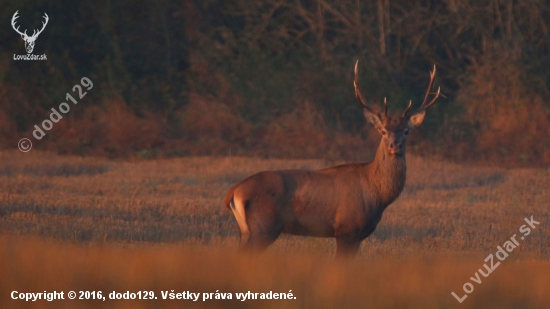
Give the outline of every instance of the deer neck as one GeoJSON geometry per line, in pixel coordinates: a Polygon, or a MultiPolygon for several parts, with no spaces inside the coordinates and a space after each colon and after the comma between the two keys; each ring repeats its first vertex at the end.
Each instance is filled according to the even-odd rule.
{"type": "Polygon", "coordinates": [[[374,161],[368,165],[367,181],[368,181],[370,192],[375,192],[376,204],[382,206],[382,210],[394,201],[400,194],[404,187],[406,179],[406,168],[405,151],[400,155],[393,155],[388,153],[385,148],[382,140],[376,154],[374,161]]]}

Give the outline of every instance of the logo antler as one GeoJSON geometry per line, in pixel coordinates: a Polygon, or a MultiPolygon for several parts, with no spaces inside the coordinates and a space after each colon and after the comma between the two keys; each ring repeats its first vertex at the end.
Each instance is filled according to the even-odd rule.
{"type": "Polygon", "coordinates": [[[49,17],[45,12],[43,18],[46,20],[42,22],[42,28],[39,30],[33,30],[33,34],[29,37],[26,33],[27,29],[23,32],[19,31],[19,26],[16,27],[16,19],[20,17],[18,14],[18,11],[16,11],[13,16],[11,22],[13,28],[16,32],[20,34],[22,38],[25,42],[25,47],[27,51],[27,53],[31,54],[34,48],[35,42],[35,41],[39,34],[43,31],[49,20],[49,17]]]}

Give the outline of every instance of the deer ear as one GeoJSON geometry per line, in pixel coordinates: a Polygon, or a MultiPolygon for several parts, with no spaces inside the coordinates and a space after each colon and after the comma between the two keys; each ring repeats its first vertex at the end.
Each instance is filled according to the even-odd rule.
{"type": "Polygon", "coordinates": [[[421,111],[416,113],[410,116],[409,120],[408,121],[408,127],[411,128],[420,126],[424,119],[426,112],[427,111],[423,110],[421,111]]]}
{"type": "Polygon", "coordinates": [[[382,121],[380,119],[378,115],[372,113],[365,109],[364,110],[364,114],[367,121],[373,125],[376,129],[380,131],[383,127],[382,121]]]}

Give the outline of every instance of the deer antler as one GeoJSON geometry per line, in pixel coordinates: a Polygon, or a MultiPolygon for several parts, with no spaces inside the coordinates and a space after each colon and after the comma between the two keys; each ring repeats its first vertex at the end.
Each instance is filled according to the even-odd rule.
{"type": "MultiPolygon", "coordinates": [[[[367,105],[366,101],[358,87],[358,60],[357,60],[355,65],[354,72],[354,85],[356,97],[361,105],[365,109],[369,112],[375,115],[379,114],[367,105]]],[[[387,111],[387,104],[386,106],[386,113],[387,111]]]]}
{"type": "Polygon", "coordinates": [[[11,22],[13,29],[22,36],[27,36],[26,31],[26,29],[23,33],[19,31],[19,25],[16,29],[16,19],[20,17],[19,15],[18,17],[18,11],[16,11],[13,16],[11,22]]]}
{"type": "MultiPolygon", "coordinates": [[[[428,103],[426,104],[427,101],[429,96],[432,92],[431,93],[433,86],[436,70],[436,66],[434,64],[434,69],[430,73],[430,80],[426,94],[423,103],[415,113],[415,114],[428,109],[436,102],[440,95],[440,87],[438,87],[438,89],[436,93],[435,92],[435,97],[428,103]]],[[[403,115],[403,117],[406,117],[412,103],[412,101],[411,101],[408,106],[403,115]]]]}
{"type": "Polygon", "coordinates": [[[436,67],[434,63],[434,69],[430,73],[430,80],[428,88],[426,93],[425,98],[420,108],[421,109],[427,110],[429,108],[436,102],[440,95],[440,87],[438,87],[438,90],[435,96],[430,103],[426,104],[427,101],[430,93],[431,93],[433,86],[435,76],[436,72],[436,67]]]}
{"type": "Polygon", "coordinates": [[[409,111],[412,105],[412,101],[411,99],[406,109],[403,114],[402,118],[405,118],[407,116],[407,112],[409,111]]]}
{"type": "Polygon", "coordinates": [[[45,22],[42,22],[42,29],[40,29],[35,35],[36,30],[33,30],[33,35],[30,37],[35,38],[43,31],[49,20],[49,18],[47,14],[45,13],[43,14],[46,15],[42,17],[45,18],[45,22]]]}

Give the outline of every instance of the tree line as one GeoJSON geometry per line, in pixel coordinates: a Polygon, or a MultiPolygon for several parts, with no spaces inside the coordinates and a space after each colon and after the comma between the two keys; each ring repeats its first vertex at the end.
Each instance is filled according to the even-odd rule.
{"type": "MultiPolygon", "coordinates": [[[[132,152],[155,148],[164,149],[182,147],[181,154],[194,154],[199,147],[205,153],[226,151],[212,148],[213,141],[234,145],[245,153],[260,146],[270,148],[267,137],[277,133],[300,131],[292,123],[309,115],[323,124],[317,130],[337,131],[354,136],[368,135],[360,110],[353,97],[352,71],[355,60],[360,60],[361,84],[368,101],[378,105],[387,96],[390,111],[401,112],[411,98],[416,106],[422,101],[430,70],[435,64],[438,71],[437,83],[447,99],[440,101],[416,141],[420,149],[432,149],[446,156],[493,158],[532,163],[550,162],[548,125],[550,104],[550,42],[549,29],[550,3],[540,0],[440,0],[407,1],[401,0],[274,0],[246,1],[190,0],[75,2],[61,4],[54,0],[16,2],[10,0],[0,8],[0,17],[6,24],[19,11],[18,25],[28,29],[39,28],[44,11],[51,17],[49,23],[36,42],[35,53],[47,54],[48,61],[13,61],[11,55],[25,53],[22,41],[16,32],[6,27],[0,34],[2,40],[0,70],[0,117],[6,120],[0,129],[10,136],[24,135],[53,106],[59,105],[66,89],[86,75],[99,87],[74,117],[73,124],[83,117],[92,124],[95,120],[89,107],[104,111],[101,117],[108,117],[110,105],[122,105],[127,117],[136,117],[132,125],[146,121],[158,137],[141,144],[127,144],[132,152]],[[219,118],[195,112],[201,108],[219,118]]],[[[66,149],[82,153],[102,145],[98,141],[81,141],[66,149]]],[[[44,148],[56,149],[65,133],[58,131],[44,148]]],[[[14,146],[12,137],[4,137],[0,142],[6,148],[14,146]]],[[[309,154],[323,155],[323,147],[309,154]]],[[[94,135],[74,137],[91,140],[94,135]]]]}

